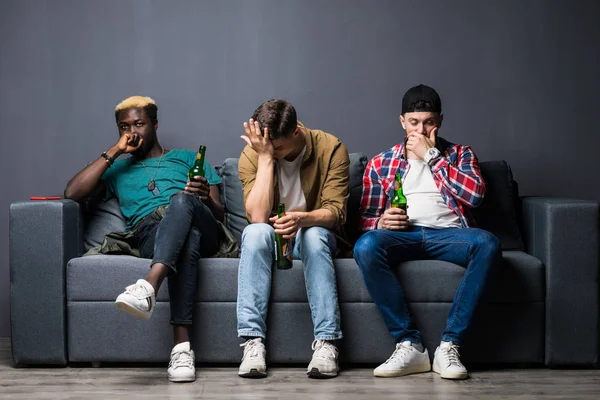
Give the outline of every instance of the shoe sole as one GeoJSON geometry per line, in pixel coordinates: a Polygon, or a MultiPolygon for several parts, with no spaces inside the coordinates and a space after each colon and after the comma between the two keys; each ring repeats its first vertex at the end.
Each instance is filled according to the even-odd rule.
{"type": "Polygon", "coordinates": [[[328,373],[321,373],[317,368],[313,368],[309,371],[307,371],[307,374],[309,378],[318,379],[328,379],[336,377],[339,373],[337,371],[328,373]]]}
{"type": "Polygon", "coordinates": [[[245,378],[257,379],[266,377],[267,375],[266,371],[262,372],[261,372],[256,369],[252,369],[248,372],[238,372],[238,376],[245,378]]]}
{"type": "Polygon", "coordinates": [[[374,377],[398,377],[413,374],[429,372],[431,371],[431,364],[420,365],[414,366],[400,370],[392,371],[374,371],[374,377]]]}
{"type": "Polygon", "coordinates": [[[186,377],[180,378],[176,378],[168,377],[168,380],[171,382],[181,383],[188,382],[193,382],[197,379],[195,377],[191,378],[184,378],[186,377]]]}
{"type": "Polygon", "coordinates": [[[468,374],[467,372],[463,373],[443,372],[442,373],[440,369],[435,363],[433,366],[433,370],[434,372],[439,374],[441,378],[445,379],[456,380],[463,380],[468,378],[468,374]]]}
{"type": "Polygon", "coordinates": [[[149,312],[141,311],[133,307],[127,303],[119,301],[115,301],[115,304],[116,308],[120,310],[128,313],[136,317],[144,320],[148,320],[151,316],[151,312],[149,312]]]}

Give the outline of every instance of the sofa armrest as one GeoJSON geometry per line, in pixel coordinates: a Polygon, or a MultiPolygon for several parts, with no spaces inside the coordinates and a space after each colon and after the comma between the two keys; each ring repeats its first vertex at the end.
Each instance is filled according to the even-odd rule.
{"type": "Polygon", "coordinates": [[[58,364],[63,365],[67,363],[65,289],[66,264],[69,260],[83,253],[83,221],[79,205],[75,202],[68,200],[58,201],[33,201],[12,203],[10,207],[9,238],[12,356],[16,365],[35,364],[58,364]]]}
{"type": "Polygon", "coordinates": [[[545,360],[547,366],[596,365],[598,361],[599,347],[598,273],[599,269],[599,203],[594,201],[538,197],[530,197],[523,200],[523,226],[526,250],[530,254],[541,260],[546,267],[546,337],[545,360]]]}

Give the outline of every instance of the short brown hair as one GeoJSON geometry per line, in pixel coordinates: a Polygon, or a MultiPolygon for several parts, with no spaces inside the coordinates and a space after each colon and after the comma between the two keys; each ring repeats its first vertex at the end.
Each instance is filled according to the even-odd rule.
{"type": "Polygon", "coordinates": [[[270,139],[273,140],[289,136],[294,132],[297,126],[297,117],[295,109],[289,102],[282,100],[272,99],[261,104],[255,111],[252,118],[259,123],[261,130],[268,129],[270,139]]]}

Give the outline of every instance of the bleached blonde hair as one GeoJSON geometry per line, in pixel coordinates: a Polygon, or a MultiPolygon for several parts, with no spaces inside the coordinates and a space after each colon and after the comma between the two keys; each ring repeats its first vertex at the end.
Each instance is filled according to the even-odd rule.
{"type": "Polygon", "coordinates": [[[147,115],[153,123],[157,123],[157,119],[158,107],[154,99],[146,96],[139,96],[135,95],[127,98],[120,102],[115,108],[115,116],[118,122],[117,116],[119,112],[131,108],[141,108],[145,110],[147,115]]]}

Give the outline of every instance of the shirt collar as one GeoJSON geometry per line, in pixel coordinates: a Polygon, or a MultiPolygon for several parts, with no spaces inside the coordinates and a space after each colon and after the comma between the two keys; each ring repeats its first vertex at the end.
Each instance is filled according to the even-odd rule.
{"type": "Polygon", "coordinates": [[[309,159],[313,151],[313,147],[314,147],[312,135],[310,129],[306,128],[299,120],[297,123],[298,128],[302,131],[305,140],[306,148],[302,162],[304,162],[309,159]]]}

